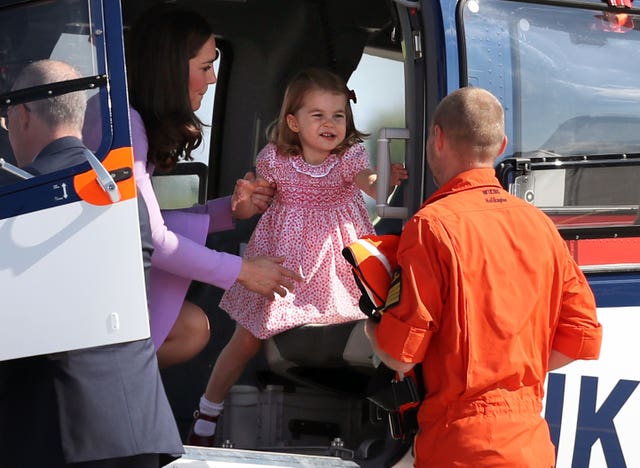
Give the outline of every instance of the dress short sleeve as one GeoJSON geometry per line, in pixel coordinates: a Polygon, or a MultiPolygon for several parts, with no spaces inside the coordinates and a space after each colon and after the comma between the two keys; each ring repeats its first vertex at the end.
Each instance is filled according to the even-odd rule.
{"type": "Polygon", "coordinates": [[[371,167],[368,154],[363,144],[355,144],[348,149],[342,156],[342,175],[345,181],[351,183],[357,174],[363,170],[368,169],[371,167]]]}
{"type": "Polygon", "coordinates": [[[269,143],[260,151],[256,159],[256,169],[257,175],[265,179],[269,182],[274,182],[274,169],[277,153],[277,149],[276,145],[269,143]]]}

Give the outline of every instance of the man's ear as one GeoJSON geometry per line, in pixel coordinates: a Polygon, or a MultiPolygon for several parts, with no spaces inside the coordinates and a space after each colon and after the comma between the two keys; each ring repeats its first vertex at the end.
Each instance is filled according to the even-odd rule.
{"type": "Polygon", "coordinates": [[[292,114],[287,114],[286,118],[286,122],[289,129],[295,133],[299,133],[299,129],[296,117],[292,114]]]}
{"type": "Polygon", "coordinates": [[[25,104],[21,104],[16,107],[17,113],[17,121],[20,128],[26,129],[29,125],[31,118],[31,113],[28,109],[25,104]]]}
{"type": "Polygon", "coordinates": [[[506,135],[505,135],[502,142],[500,149],[497,155],[498,157],[505,151],[508,141],[508,139],[506,135]]]}
{"type": "Polygon", "coordinates": [[[443,149],[445,137],[441,127],[438,125],[434,125],[433,127],[433,131],[434,145],[437,150],[440,151],[443,149]]]}

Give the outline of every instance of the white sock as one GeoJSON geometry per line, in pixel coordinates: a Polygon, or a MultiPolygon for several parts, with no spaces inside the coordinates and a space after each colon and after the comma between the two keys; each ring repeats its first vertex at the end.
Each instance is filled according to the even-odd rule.
{"type": "MultiPolygon", "coordinates": [[[[199,409],[200,413],[211,416],[218,416],[224,408],[224,402],[217,403],[207,400],[204,395],[200,398],[199,409]]],[[[194,432],[201,436],[211,436],[215,433],[216,427],[216,423],[202,419],[197,419],[194,426],[194,432]]]]}

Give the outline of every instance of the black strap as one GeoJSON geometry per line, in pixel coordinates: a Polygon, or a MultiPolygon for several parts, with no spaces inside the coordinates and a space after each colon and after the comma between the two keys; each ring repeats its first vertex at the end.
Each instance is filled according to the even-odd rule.
{"type": "Polygon", "coordinates": [[[379,406],[388,411],[396,410],[402,406],[412,403],[418,403],[422,400],[424,393],[423,389],[421,369],[417,365],[415,369],[416,379],[412,376],[407,376],[401,380],[396,380],[396,373],[382,363],[377,369],[369,383],[367,391],[367,399],[379,406]]]}
{"type": "Polygon", "coordinates": [[[368,388],[367,399],[388,412],[388,421],[392,438],[396,440],[409,440],[417,433],[418,429],[417,413],[425,393],[425,388],[422,376],[421,364],[414,366],[414,373],[400,380],[396,380],[396,373],[382,363],[370,381],[368,388]]]}

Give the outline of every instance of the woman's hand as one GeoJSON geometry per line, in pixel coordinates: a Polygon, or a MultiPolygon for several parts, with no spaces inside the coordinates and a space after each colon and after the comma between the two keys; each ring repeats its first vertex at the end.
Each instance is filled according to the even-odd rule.
{"type": "Polygon", "coordinates": [[[389,178],[390,185],[390,189],[401,184],[403,180],[408,180],[408,172],[402,163],[393,163],[390,167],[391,171],[390,172],[390,180],[389,178]]]}
{"type": "Polygon", "coordinates": [[[263,213],[269,206],[273,197],[275,189],[275,184],[271,184],[263,178],[257,178],[253,172],[247,172],[243,179],[237,179],[231,202],[232,215],[237,219],[246,219],[258,214],[263,213]]]}
{"type": "Polygon", "coordinates": [[[291,270],[282,266],[285,259],[284,257],[257,256],[243,258],[242,265],[237,281],[248,289],[264,296],[270,299],[274,299],[274,293],[284,297],[288,291],[292,291],[295,285],[294,281],[302,281],[303,279],[300,275],[291,270]]]}

